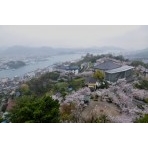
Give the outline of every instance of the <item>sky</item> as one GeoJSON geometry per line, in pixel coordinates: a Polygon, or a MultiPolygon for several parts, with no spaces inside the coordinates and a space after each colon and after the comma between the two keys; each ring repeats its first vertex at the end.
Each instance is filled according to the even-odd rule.
{"type": "Polygon", "coordinates": [[[42,46],[59,47],[78,48],[93,47],[110,46],[114,46],[126,49],[134,50],[135,49],[143,49],[148,47],[148,26],[128,25],[122,25],[124,26],[118,25],[77,25],[79,26],[73,25],[75,26],[69,25],[70,26],[62,25],[57,26],[45,25],[17,25],[7,25],[2,26],[1,24],[0,29],[0,47],[4,47],[17,45],[28,46],[42,46]]]}

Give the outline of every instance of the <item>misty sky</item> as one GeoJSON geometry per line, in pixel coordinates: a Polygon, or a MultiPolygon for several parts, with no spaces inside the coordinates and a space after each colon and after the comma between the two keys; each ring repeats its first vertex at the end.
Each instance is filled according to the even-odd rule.
{"type": "Polygon", "coordinates": [[[123,48],[128,49],[143,49],[148,47],[148,26],[135,26],[137,25],[131,26],[107,26],[109,25],[103,26],[65,26],[39,26],[35,25],[31,26],[13,26],[9,25],[11,26],[0,26],[0,45],[1,47],[6,46],[22,45],[29,46],[41,46],[62,47],[68,47],[72,48],[79,47],[90,47],[94,46],[98,47],[103,46],[114,46],[123,48]]]}

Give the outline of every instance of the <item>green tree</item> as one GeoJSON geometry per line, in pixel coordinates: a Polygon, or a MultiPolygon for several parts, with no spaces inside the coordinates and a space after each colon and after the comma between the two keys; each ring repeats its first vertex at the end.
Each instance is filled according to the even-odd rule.
{"type": "Polygon", "coordinates": [[[136,67],[140,65],[146,68],[148,68],[148,64],[145,63],[141,61],[134,61],[130,64],[135,67],[136,67]]]}
{"type": "Polygon", "coordinates": [[[93,75],[93,77],[101,81],[105,78],[105,76],[104,72],[103,72],[99,70],[97,70],[93,75]]]}
{"type": "Polygon", "coordinates": [[[148,114],[145,114],[144,116],[136,120],[136,123],[148,123],[148,114]]]}
{"type": "Polygon", "coordinates": [[[28,85],[27,84],[23,84],[20,86],[20,90],[23,95],[30,95],[31,93],[31,92],[28,85]]]}
{"type": "Polygon", "coordinates": [[[60,106],[58,101],[57,100],[53,100],[50,96],[43,97],[41,98],[29,97],[25,96],[16,100],[16,104],[10,111],[8,116],[10,121],[13,123],[56,123],[60,122],[60,113],[59,108],[60,106]]]}
{"type": "Polygon", "coordinates": [[[0,124],[3,120],[3,119],[1,115],[0,116],[0,124]]]}
{"type": "Polygon", "coordinates": [[[103,114],[98,118],[97,122],[98,120],[98,123],[107,123],[109,121],[107,116],[103,114]]]}

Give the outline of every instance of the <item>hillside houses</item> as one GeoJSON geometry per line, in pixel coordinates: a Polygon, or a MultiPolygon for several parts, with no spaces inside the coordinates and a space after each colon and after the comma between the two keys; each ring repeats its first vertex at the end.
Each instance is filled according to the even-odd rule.
{"type": "Polygon", "coordinates": [[[69,73],[78,74],[79,72],[79,67],[77,66],[72,66],[64,64],[63,65],[59,65],[54,68],[55,71],[61,71],[59,72],[69,73]]]}
{"type": "Polygon", "coordinates": [[[90,91],[91,90],[93,91],[97,89],[98,85],[97,79],[96,79],[92,77],[86,77],[85,80],[86,87],[87,85],[89,89],[90,87],[90,91]]]}

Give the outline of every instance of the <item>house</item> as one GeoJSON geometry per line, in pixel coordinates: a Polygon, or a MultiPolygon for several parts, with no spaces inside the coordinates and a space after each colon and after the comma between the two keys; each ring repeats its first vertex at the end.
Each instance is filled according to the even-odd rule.
{"type": "Polygon", "coordinates": [[[61,65],[57,67],[56,66],[56,70],[62,72],[69,73],[78,74],[79,72],[79,67],[77,66],[63,65],[61,65]]]}
{"type": "Polygon", "coordinates": [[[97,79],[96,79],[92,77],[87,77],[86,79],[85,77],[85,82],[86,86],[88,86],[92,91],[96,90],[99,84],[98,85],[97,79]]]}
{"type": "Polygon", "coordinates": [[[66,71],[71,72],[75,74],[78,74],[79,72],[79,67],[77,66],[68,66],[67,68],[66,66],[66,71]]]}

